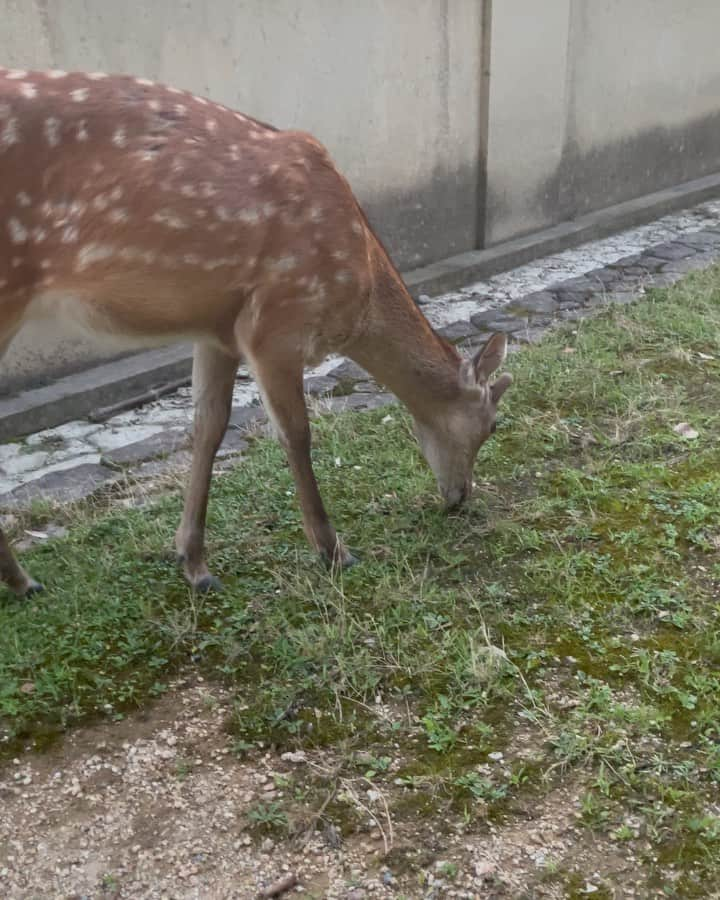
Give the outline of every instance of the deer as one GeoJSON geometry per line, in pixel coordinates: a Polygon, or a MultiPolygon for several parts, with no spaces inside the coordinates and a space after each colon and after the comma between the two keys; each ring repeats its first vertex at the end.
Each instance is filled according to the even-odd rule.
{"type": "MultiPolygon", "coordinates": [[[[205,525],[214,460],[228,424],[237,369],[243,361],[255,377],[264,406],[289,461],[308,542],[329,565],[345,568],[357,561],[337,535],[324,506],[310,459],[311,433],[304,389],[304,369],[335,353],[352,359],[392,392],[409,411],[419,445],[447,508],[457,508],[470,498],[474,465],[479,449],[495,430],[498,403],[513,380],[508,372],[492,380],[507,355],[507,336],[496,333],[470,358],[435,332],[413,298],[347,182],[320,141],[304,131],[282,130],[190,92],[132,76],[99,72],[0,70],[0,358],[24,323],[35,318],[62,320],[124,351],[192,341],[193,452],[175,548],[187,582],[196,592],[220,588],[205,559],[205,525]]],[[[5,533],[0,530],[0,579],[19,597],[43,590],[17,561],[5,533]]]]}

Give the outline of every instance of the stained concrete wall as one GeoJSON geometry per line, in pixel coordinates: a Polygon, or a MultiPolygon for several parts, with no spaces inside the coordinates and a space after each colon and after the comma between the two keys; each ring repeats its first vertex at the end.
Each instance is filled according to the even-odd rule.
{"type": "Polygon", "coordinates": [[[716,51],[720,26],[720,3],[708,0],[544,0],[541,12],[537,0],[494,0],[491,39],[491,82],[488,133],[488,197],[485,239],[490,244],[694,178],[720,170],[720,56],[716,51]]]}
{"type": "MultiPolygon", "coordinates": [[[[475,0],[278,0],[151,0],[4,0],[0,33],[0,62],[23,69],[52,67],[130,73],[187,88],[282,127],[298,127],[315,133],[328,147],[340,168],[344,171],[400,266],[407,268],[475,247],[477,236],[477,165],[480,138],[478,93],[480,84],[481,5],[475,0]]],[[[74,365],[82,365],[98,354],[89,344],[58,339],[56,326],[27,326],[0,367],[0,378],[7,386],[74,365]]]]}
{"type": "MultiPolygon", "coordinates": [[[[479,246],[489,246],[643,194],[720,170],[720,2],[712,0],[412,0],[112,0],[3,0],[0,28],[0,62],[21,68],[50,67],[128,72],[188,88],[284,127],[302,127],[321,137],[347,176],[400,266],[405,269],[479,246]]],[[[27,329],[0,366],[0,387],[5,389],[88,363],[99,355],[95,347],[62,337],[55,326],[27,329]]]]}

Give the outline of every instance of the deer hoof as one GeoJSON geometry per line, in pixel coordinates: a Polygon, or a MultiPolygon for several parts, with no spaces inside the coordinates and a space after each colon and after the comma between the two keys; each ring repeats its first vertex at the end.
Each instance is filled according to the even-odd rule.
{"type": "Polygon", "coordinates": [[[321,552],[321,557],[326,566],[330,569],[345,570],[349,569],[359,563],[359,559],[347,550],[343,548],[340,552],[336,552],[332,555],[326,552],[321,552]]]}
{"type": "Polygon", "coordinates": [[[36,594],[43,592],[45,589],[43,584],[34,580],[35,579],[29,579],[27,585],[22,593],[22,595],[26,598],[30,597],[36,594]]]}
{"type": "Polygon", "coordinates": [[[222,582],[217,577],[207,574],[200,577],[197,581],[193,582],[193,587],[196,592],[205,594],[210,592],[222,590],[222,582]]]}

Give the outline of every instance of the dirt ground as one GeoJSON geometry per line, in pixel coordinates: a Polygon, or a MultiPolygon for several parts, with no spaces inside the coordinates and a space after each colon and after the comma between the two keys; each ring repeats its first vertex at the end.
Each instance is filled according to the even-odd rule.
{"type": "Polygon", "coordinates": [[[405,897],[482,897],[649,896],[633,888],[633,860],[588,842],[586,833],[575,827],[578,786],[561,785],[513,820],[471,829],[410,817],[399,823],[372,813],[373,794],[363,799],[370,813],[366,830],[343,839],[333,830],[317,828],[304,845],[288,836],[264,837],[252,828],[251,810],[283,800],[287,776],[304,767],[331,768],[333,761],[311,753],[259,754],[245,761],[232,752],[232,739],[225,727],[232,699],[222,688],[199,681],[180,683],[154,706],[122,721],[77,729],[51,750],[13,760],[0,768],[0,892],[4,898],[199,898],[252,898],[294,882],[284,893],[326,898],[405,897]],[[590,876],[579,883],[553,877],[555,859],[566,869],[575,857],[590,876]],[[607,891],[612,882],[631,886],[607,891]]]}

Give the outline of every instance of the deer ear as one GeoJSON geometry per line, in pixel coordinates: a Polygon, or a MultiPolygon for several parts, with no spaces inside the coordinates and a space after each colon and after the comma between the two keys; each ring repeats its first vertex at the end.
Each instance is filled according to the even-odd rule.
{"type": "Polygon", "coordinates": [[[503,373],[491,386],[491,395],[493,402],[497,405],[504,393],[511,385],[513,381],[512,375],[509,373],[503,373]]]}
{"type": "Polygon", "coordinates": [[[472,366],[475,382],[479,384],[486,382],[489,378],[503,363],[507,354],[507,338],[505,334],[495,332],[473,358],[472,366]]]}

